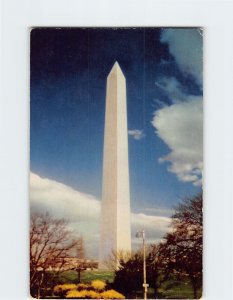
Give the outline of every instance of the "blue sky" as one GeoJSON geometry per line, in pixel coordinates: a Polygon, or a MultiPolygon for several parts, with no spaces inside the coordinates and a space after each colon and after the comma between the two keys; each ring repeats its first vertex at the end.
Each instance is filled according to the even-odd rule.
{"type": "MultiPolygon", "coordinates": [[[[59,214],[57,210],[58,192],[53,191],[61,188],[65,198],[73,203],[67,195],[73,191],[80,194],[80,203],[91,200],[96,201],[96,208],[101,197],[103,141],[106,79],[115,61],[118,61],[126,78],[129,139],[129,160],[131,203],[131,212],[138,215],[142,219],[148,217],[160,217],[169,218],[172,209],[184,196],[197,194],[201,189],[202,153],[202,31],[196,28],[183,29],[179,28],[139,28],[103,29],[85,28],[47,29],[39,28],[31,31],[31,105],[30,126],[31,201],[34,209],[50,210],[55,214],[59,214]],[[53,204],[49,203],[50,194],[53,199],[53,204]]],[[[151,239],[157,240],[163,234],[148,229],[151,239]]],[[[85,228],[85,217],[81,223],[76,220],[76,228],[85,228]]],[[[93,231],[90,235],[95,235],[98,240],[98,233],[93,231]]],[[[67,207],[66,215],[70,217],[67,207]]]]}

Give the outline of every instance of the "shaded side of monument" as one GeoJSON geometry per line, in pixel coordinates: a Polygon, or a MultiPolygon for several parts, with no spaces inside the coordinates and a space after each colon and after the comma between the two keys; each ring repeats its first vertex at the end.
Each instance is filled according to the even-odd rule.
{"type": "Polygon", "coordinates": [[[99,254],[99,269],[109,269],[108,261],[112,259],[111,264],[117,266],[117,257],[119,253],[131,253],[131,240],[130,217],[130,200],[129,177],[128,150],[127,108],[126,97],[126,80],[118,63],[116,62],[108,76],[107,81],[106,99],[105,120],[104,145],[103,162],[102,202],[101,205],[100,241],[99,254]]]}

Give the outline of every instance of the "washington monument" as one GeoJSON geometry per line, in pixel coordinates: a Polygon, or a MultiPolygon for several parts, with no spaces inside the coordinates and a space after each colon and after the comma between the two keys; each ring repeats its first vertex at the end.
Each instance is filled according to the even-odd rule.
{"type": "Polygon", "coordinates": [[[107,78],[106,100],[105,119],[104,145],[103,162],[102,200],[101,214],[100,237],[99,269],[106,269],[106,262],[113,253],[117,254],[121,251],[131,252],[131,240],[130,217],[130,201],[129,178],[128,153],[128,140],[127,117],[126,90],[126,80],[119,65],[116,61],[107,78]]]}

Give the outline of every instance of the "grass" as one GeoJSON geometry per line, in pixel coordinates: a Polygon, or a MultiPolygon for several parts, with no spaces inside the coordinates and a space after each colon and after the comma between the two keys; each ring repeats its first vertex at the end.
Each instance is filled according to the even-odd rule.
{"type": "MultiPolygon", "coordinates": [[[[193,291],[189,281],[187,280],[178,281],[174,279],[162,283],[158,290],[158,299],[193,299],[193,291]]],[[[93,280],[97,279],[105,281],[112,283],[114,279],[114,272],[106,271],[91,270],[81,271],[81,283],[89,283],[93,280]]],[[[74,271],[67,271],[62,273],[58,279],[60,283],[77,283],[77,273],[74,271]]],[[[132,299],[134,298],[143,299],[143,289],[136,291],[136,293],[132,294],[132,299]]],[[[149,286],[148,293],[148,299],[154,299],[154,289],[149,286]]],[[[201,290],[198,291],[198,298],[202,297],[201,296],[201,290]]]]}
{"type": "Polygon", "coordinates": [[[114,279],[114,272],[108,271],[101,271],[95,270],[97,271],[85,271],[81,276],[81,281],[85,283],[91,282],[93,280],[97,279],[105,281],[109,281],[107,282],[112,283],[114,279]]]}
{"type": "MultiPolygon", "coordinates": [[[[193,290],[189,281],[187,280],[178,281],[174,280],[170,280],[165,282],[164,282],[158,290],[159,295],[161,295],[161,298],[168,299],[193,299],[193,290]]],[[[200,298],[202,294],[201,288],[198,292],[198,298],[200,298]]]]}
{"type": "MultiPolygon", "coordinates": [[[[114,279],[114,272],[106,271],[91,270],[81,271],[81,282],[84,283],[89,283],[94,280],[97,279],[105,281],[107,281],[110,283],[112,283],[114,279]]],[[[78,272],[72,271],[67,271],[65,272],[64,272],[60,275],[59,280],[62,283],[68,283],[66,282],[73,283],[77,283],[78,278],[77,273],[78,272]]]]}

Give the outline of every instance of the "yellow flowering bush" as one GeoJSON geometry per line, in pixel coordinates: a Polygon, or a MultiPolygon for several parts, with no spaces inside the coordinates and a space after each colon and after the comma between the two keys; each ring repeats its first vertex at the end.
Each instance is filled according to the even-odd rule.
{"type": "Polygon", "coordinates": [[[91,283],[91,285],[95,290],[100,291],[100,290],[104,290],[105,286],[106,288],[106,283],[103,281],[96,279],[98,280],[93,280],[91,283]]]}
{"type": "Polygon", "coordinates": [[[104,281],[98,280],[94,280],[89,284],[80,283],[78,284],[64,284],[56,285],[54,288],[54,293],[55,295],[63,298],[84,299],[125,299],[125,296],[114,290],[113,289],[104,291],[106,287],[106,283],[104,281]]]}
{"type": "Polygon", "coordinates": [[[75,290],[71,290],[66,294],[66,298],[85,298],[85,290],[79,291],[75,290]]]}
{"type": "Polygon", "coordinates": [[[77,285],[77,290],[80,291],[85,289],[89,289],[90,287],[88,284],[80,283],[77,285]]]}
{"type": "Polygon", "coordinates": [[[76,289],[77,285],[75,284],[63,284],[59,285],[56,285],[54,288],[54,293],[56,294],[60,294],[66,292],[70,290],[72,290],[76,289]]]}
{"type": "Polygon", "coordinates": [[[85,290],[79,291],[75,290],[71,290],[67,292],[66,298],[77,298],[75,299],[79,298],[94,299],[100,299],[101,297],[99,293],[92,290],[85,290]]]}
{"type": "Polygon", "coordinates": [[[110,290],[105,291],[100,294],[101,298],[106,299],[125,299],[125,296],[118,292],[112,289],[110,290]]]}
{"type": "Polygon", "coordinates": [[[70,290],[72,291],[68,291],[67,295],[66,293],[66,298],[85,298],[85,291],[83,290],[84,291],[70,290]]]}
{"type": "Polygon", "coordinates": [[[100,299],[101,297],[99,293],[95,291],[91,290],[87,291],[86,292],[86,298],[96,299],[100,299]]]}

